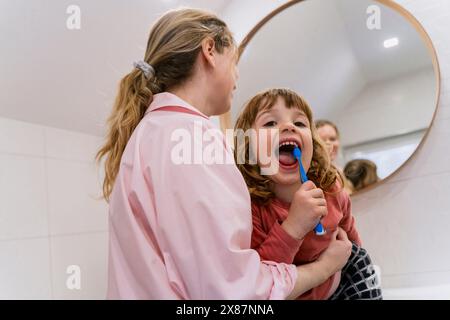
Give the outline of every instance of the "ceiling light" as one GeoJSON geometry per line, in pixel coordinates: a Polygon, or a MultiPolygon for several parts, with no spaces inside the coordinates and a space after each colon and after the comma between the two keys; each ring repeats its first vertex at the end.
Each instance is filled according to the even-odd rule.
{"type": "Polygon", "coordinates": [[[391,38],[384,41],[384,47],[386,48],[390,48],[398,45],[399,43],[399,42],[398,38],[394,37],[396,38],[391,38]]]}

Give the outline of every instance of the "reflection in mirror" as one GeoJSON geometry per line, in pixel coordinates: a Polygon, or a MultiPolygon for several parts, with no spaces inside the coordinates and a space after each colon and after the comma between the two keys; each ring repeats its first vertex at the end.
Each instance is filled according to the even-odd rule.
{"type": "MultiPolygon", "coordinates": [[[[271,87],[289,87],[305,98],[313,109],[315,120],[328,120],[332,125],[322,123],[320,130],[337,167],[343,171],[351,160],[362,159],[372,162],[376,170],[375,182],[386,178],[398,169],[415,151],[431,124],[437,104],[439,78],[434,53],[427,37],[418,31],[419,25],[408,20],[403,14],[380,1],[360,0],[316,0],[312,1],[301,1],[289,6],[274,15],[260,27],[256,27],[243,43],[243,50],[239,64],[240,76],[231,113],[231,127],[246,101],[258,92],[271,87]]],[[[355,180],[355,161],[347,169],[355,180]]],[[[363,180],[365,174],[362,170],[357,172],[363,180]]]]}

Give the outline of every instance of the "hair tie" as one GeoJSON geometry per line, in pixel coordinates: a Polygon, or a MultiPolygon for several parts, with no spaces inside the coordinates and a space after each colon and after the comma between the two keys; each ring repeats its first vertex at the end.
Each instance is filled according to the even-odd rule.
{"type": "Polygon", "coordinates": [[[133,63],[134,67],[142,71],[147,79],[149,79],[155,75],[155,71],[153,67],[154,66],[152,66],[146,62],[141,60],[142,61],[135,62],[133,63]]]}

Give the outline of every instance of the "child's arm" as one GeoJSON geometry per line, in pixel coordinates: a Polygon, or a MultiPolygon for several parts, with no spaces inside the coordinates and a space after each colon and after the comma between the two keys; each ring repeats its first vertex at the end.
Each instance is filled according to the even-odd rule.
{"type": "Polygon", "coordinates": [[[361,246],[361,240],[358,233],[356,229],[355,220],[351,212],[351,200],[347,192],[343,190],[339,196],[339,202],[341,206],[343,213],[343,218],[340,223],[340,227],[346,231],[349,240],[353,242],[359,246],[361,246]]]}
{"type": "Polygon", "coordinates": [[[252,205],[252,210],[253,226],[251,246],[254,249],[258,252],[262,260],[281,262],[292,264],[295,256],[299,249],[303,241],[302,239],[295,239],[287,232],[276,219],[270,228],[267,230],[263,227],[262,214],[262,209],[256,205],[252,205]]]}

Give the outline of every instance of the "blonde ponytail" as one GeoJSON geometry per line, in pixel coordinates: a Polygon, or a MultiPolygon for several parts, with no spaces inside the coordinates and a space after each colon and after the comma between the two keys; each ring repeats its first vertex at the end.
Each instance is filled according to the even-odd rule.
{"type": "Polygon", "coordinates": [[[123,152],[133,132],[143,117],[149,105],[153,99],[153,95],[170,89],[183,83],[192,75],[194,65],[203,41],[207,37],[214,39],[216,50],[220,53],[227,47],[235,45],[233,38],[225,23],[212,14],[201,10],[193,9],[178,9],[166,13],[157,21],[151,30],[145,55],[145,62],[152,66],[154,72],[148,79],[142,70],[137,68],[132,71],[120,81],[119,89],[112,112],[107,121],[108,130],[106,142],[96,155],[96,159],[99,163],[105,157],[105,177],[103,183],[103,197],[108,201],[112,191],[114,183],[118,173],[123,152]]]}

